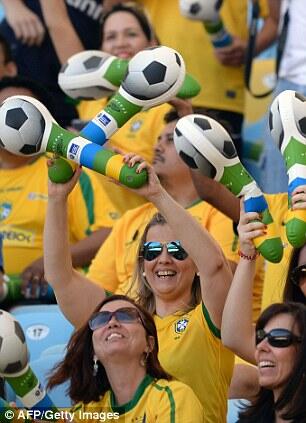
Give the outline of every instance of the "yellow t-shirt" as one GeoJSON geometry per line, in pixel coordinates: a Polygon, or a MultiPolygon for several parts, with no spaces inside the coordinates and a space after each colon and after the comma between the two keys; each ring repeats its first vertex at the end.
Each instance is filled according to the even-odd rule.
{"type": "Polygon", "coordinates": [[[156,380],[147,375],[139,386],[132,400],[126,404],[118,407],[115,403],[114,394],[110,391],[106,392],[102,399],[98,402],[94,402],[77,404],[71,411],[74,415],[74,422],[85,423],[116,422],[121,423],[189,423],[203,423],[207,421],[204,417],[203,409],[199,401],[191,389],[184,384],[178,381],[168,381],[164,379],[156,380]]]}
{"type": "Polygon", "coordinates": [[[287,193],[281,193],[277,194],[265,194],[265,196],[269,205],[269,209],[273,218],[277,225],[279,233],[283,242],[285,245],[283,258],[280,263],[274,264],[270,262],[266,262],[266,267],[263,292],[262,309],[264,309],[271,304],[277,302],[282,302],[283,298],[283,292],[288,271],[289,263],[293,248],[289,243],[286,236],[286,231],[285,224],[288,207],[288,198],[287,193]]]}
{"type": "MultiPolygon", "coordinates": [[[[105,148],[118,148],[125,152],[133,152],[138,154],[150,163],[152,162],[154,145],[164,126],[164,116],[171,108],[169,104],[164,104],[149,110],[138,113],[133,117],[121,128],[113,135],[107,144],[105,148]]],[[[105,190],[112,203],[116,209],[116,219],[126,211],[134,208],[146,202],[144,198],[135,193],[128,191],[124,188],[116,185],[103,176],[97,176],[103,189],[105,190]]],[[[92,101],[82,101],[78,107],[80,118],[84,120],[90,120],[100,111],[106,106],[107,99],[92,101]]]]}
{"type": "MultiPolygon", "coordinates": [[[[126,294],[134,296],[136,287],[131,285],[139,242],[146,226],[157,210],[152,203],[148,203],[133,210],[127,212],[114,226],[111,233],[106,240],[94,258],[89,269],[88,277],[94,281],[102,285],[107,291],[126,294]]],[[[224,215],[207,203],[199,200],[188,208],[188,211],[206,228],[219,244],[223,250],[226,257],[230,260],[237,262],[238,255],[232,251],[232,246],[234,238],[231,221],[224,215]]]]}
{"type": "MultiPolygon", "coordinates": [[[[180,15],[179,2],[175,0],[162,1],[158,0],[139,0],[148,11],[160,42],[179,51],[185,60],[187,71],[197,79],[202,87],[200,94],[192,100],[194,104],[207,107],[243,113],[244,103],[244,91],[243,66],[233,67],[221,65],[215,56],[211,42],[201,22],[192,21],[180,15]]],[[[247,21],[247,10],[248,4],[247,0],[227,0],[222,3],[221,14],[225,26],[231,34],[246,40],[248,36],[247,21]]],[[[261,0],[261,16],[267,16],[267,0],[261,0]]]]}
{"type": "Polygon", "coordinates": [[[180,312],[161,318],[157,316],[154,317],[157,329],[159,344],[159,359],[164,369],[178,379],[191,387],[201,402],[205,413],[205,422],[214,423],[221,423],[226,421],[227,393],[231,380],[234,363],[234,354],[223,346],[220,339],[220,331],[214,326],[204,305],[200,304],[195,308],[187,313],[180,312]]]}
{"type": "MultiPolygon", "coordinates": [[[[0,232],[3,237],[4,268],[7,274],[20,274],[30,263],[43,255],[43,232],[48,196],[47,183],[48,179],[47,173],[46,159],[43,155],[28,165],[14,169],[0,169],[0,232]]],[[[95,178],[89,178],[85,171],[83,172],[79,182],[69,197],[68,215],[69,221],[69,235],[71,244],[84,238],[93,231],[101,227],[111,227],[113,223],[109,212],[103,205],[104,201],[99,192],[100,188],[95,178]]]]}

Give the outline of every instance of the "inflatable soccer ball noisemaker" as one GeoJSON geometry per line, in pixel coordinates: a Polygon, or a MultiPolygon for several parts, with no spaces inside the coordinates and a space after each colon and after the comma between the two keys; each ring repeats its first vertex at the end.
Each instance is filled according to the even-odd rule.
{"type": "Polygon", "coordinates": [[[22,328],[18,321],[9,313],[0,309],[0,376],[5,378],[25,407],[29,409],[46,409],[57,410],[54,405],[29,365],[29,356],[24,333],[22,328]]]}
{"type": "Polygon", "coordinates": [[[288,213],[286,219],[286,230],[287,238],[291,245],[296,248],[302,247],[306,241],[306,210],[291,210],[291,202],[292,192],[301,185],[306,185],[306,98],[297,92],[290,90],[286,90],[277,96],[271,104],[269,116],[269,125],[272,137],[282,154],[286,166],[288,178],[288,213]]]}
{"type": "MultiPolygon", "coordinates": [[[[63,65],[58,76],[58,83],[63,92],[71,98],[81,100],[93,100],[111,96],[117,90],[124,79],[128,69],[129,60],[118,58],[107,53],[97,50],[89,50],[74,54],[68,59],[67,63],[63,65]]],[[[186,74],[183,83],[176,96],[180,98],[191,98],[197,95],[200,91],[201,87],[197,81],[190,75],[186,74]]],[[[148,85],[151,81],[152,74],[150,70],[152,65],[143,59],[143,64],[142,75],[147,79],[148,85]]],[[[159,63],[165,66],[165,70],[168,64],[163,60],[159,63]]],[[[162,82],[164,81],[163,76],[161,76],[162,82]]],[[[166,80],[166,72],[164,77],[166,80]]],[[[142,82],[143,86],[146,83],[142,82]]]]}
{"type": "Polygon", "coordinates": [[[276,232],[276,227],[268,208],[268,205],[259,187],[240,162],[233,142],[227,131],[215,120],[207,116],[199,114],[193,114],[181,118],[177,123],[174,133],[174,141],[177,152],[186,164],[193,169],[197,169],[205,175],[218,181],[230,190],[237,197],[244,196],[244,206],[246,212],[256,212],[262,214],[262,222],[267,225],[267,234],[253,239],[254,243],[259,252],[269,261],[276,263],[282,259],[283,249],[282,241],[276,232]]]}
{"type": "Polygon", "coordinates": [[[103,145],[109,137],[121,127],[133,116],[139,112],[161,104],[168,101],[174,97],[182,85],[185,77],[185,65],[182,57],[178,52],[168,47],[160,46],[141,51],[134,56],[129,62],[125,77],[117,93],[110,99],[105,108],[94,117],[83,129],[80,134],[95,143],[103,145]]]}
{"type": "MultiPolygon", "coordinates": [[[[122,156],[111,151],[104,149],[100,146],[59,126],[44,105],[34,98],[26,96],[14,96],[6,99],[0,107],[0,143],[3,148],[16,155],[31,156],[47,151],[63,157],[103,174],[114,178],[129,187],[137,188],[147,181],[147,172],[136,173],[137,166],[130,168],[122,162],[122,156]]],[[[73,168],[67,160],[57,159],[54,167],[49,168],[49,177],[54,182],[67,182],[73,174],[73,168]]]]}
{"type": "MultiPolygon", "coordinates": [[[[93,118],[84,128],[78,136],[60,127],[54,120],[46,108],[38,101],[30,97],[22,96],[16,96],[6,99],[0,107],[0,136],[2,147],[15,154],[24,155],[32,155],[46,151],[55,153],[66,158],[105,175],[112,177],[128,187],[135,188],[142,186],[147,181],[147,172],[136,173],[137,165],[131,168],[122,163],[122,156],[101,148],[110,136],[138,112],[166,102],[176,95],[183,82],[185,74],[185,65],[181,56],[175,50],[162,46],[139,52],[129,63],[125,78],[116,95],[112,97],[104,109],[93,118]],[[146,79],[143,75],[143,68],[145,62],[146,64],[146,79]],[[22,107],[27,109],[26,114],[22,107]],[[149,84],[147,78],[151,79],[149,84]],[[23,136],[19,136],[22,131],[23,136]]],[[[72,176],[73,170],[68,162],[61,160],[59,165],[60,175],[55,182],[64,182],[72,176]]]]}
{"type": "Polygon", "coordinates": [[[209,36],[211,41],[214,48],[219,48],[228,46],[232,43],[232,39],[231,35],[227,32],[225,28],[222,20],[219,14],[219,10],[224,0],[200,0],[196,1],[192,0],[180,0],[179,2],[181,14],[188,19],[202,21],[205,29],[209,36]]]}

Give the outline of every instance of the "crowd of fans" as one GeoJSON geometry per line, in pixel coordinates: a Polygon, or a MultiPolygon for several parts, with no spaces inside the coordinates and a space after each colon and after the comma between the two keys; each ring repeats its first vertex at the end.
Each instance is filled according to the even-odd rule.
{"type": "MultiPolygon", "coordinates": [[[[109,410],[115,420],[129,422],[225,423],[228,398],[243,398],[238,421],[259,423],[306,422],[306,246],[295,250],[286,240],[287,182],[281,155],[267,140],[262,188],[285,248],[281,262],[276,264],[264,260],[255,249],[252,239],[264,234],[266,229],[259,214],[245,212],[242,203],[221,185],[197,171],[189,169],[176,152],[172,133],[180,117],[194,113],[209,115],[224,125],[233,138],[239,156],[243,161],[244,73],[246,52],[248,48],[248,16],[251,3],[259,4],[263,23],[256,40],[255,51],[260,53],[277,40],[282,14],[288,10],[290,16],[275,95],[285,89],[293,89],[305,94],[306,40],[306,12],[300,0],[223,1],[220,11],[224,23],[232,38],[232,45],[215,49],[202,23],[181,17],[178,0],[141,0],[133,2],[114,0],[56,0],[56,6],[49,0],[2,0],[5,15],[0,27],[0,102],[13,95],[28,95],[40,100],[62,126],[73,131],[76,117],[86,124],[105,106],[107,99],[76,102],[66,96],[57,85],[57,73],[70,56],[85,49],[99,49],[123,59],[129,59],[143,49],[161,44],[177,49],[184,58],[188,72],[200,82],[203,91],[191,101],[174,98],[168,103],[137,114],[108,141],[108,147],[123,153],[125,164],[148,170],[148,183],[136,190],[129,190],[92,171],[77,168],[71,180],[64,184],[48,183],[48,168],[53,162],[44,155],[22,157],[10,153],[0,146],[0,307],[9,310],[12,306],[57,303],[66,317],[76,329],[60,362],[49,378],[48,389],[68,381],[75,421],[84,421],[80,413],[109,410]],[[19,286],[20,296],[10,297],[9,283],[19,286]]],[[[292,209],[306,209],[306,185],[294,190],[292,197],[292,209]]]]}

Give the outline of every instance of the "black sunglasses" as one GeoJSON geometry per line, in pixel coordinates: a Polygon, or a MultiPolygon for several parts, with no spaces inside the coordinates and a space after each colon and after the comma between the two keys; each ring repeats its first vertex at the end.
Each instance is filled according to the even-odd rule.
{"type": "Polygon", "coordinates": [[[304,264],[299,266],[298,266],[293,269],[290,274],[290,279],[292,283],[298,286],[299,286],[300,282],[300,280],[302,277],[306,277],[306,264],[304,264]]]}
{"type": "Polygon", "coordinates": [[[169,254],[175,259],[180,261],[184,260],[188,257],[188,253],[182,248],[180,241],[171,241],[167,243],[164,243],[152,241],[144,243],[141,253],[143,258],[148,261],[151,261],[157,258],[162,252],[164,246],[166,246],[168,254],[169,254]]]}
{"type": "Polygon", "coordinates": [[[136,308],[130,307],[123,307],[125,308],[120,308],[112,312],[110,311],[100,311],[93,314],[88,323],[91,330],[93,331],[97,329],[107,325],[112,318],[114,316],[118,322],[123,323],[134,323],[139,322],[143,324],[141,316],[139,312],[136,308]]]}
{"type": "Polygon", "coordinates": [[[261,329],[256,331],[256,346],[261,342],[266,338],[267,338],[269,344],[274,347],[279,348],[284,348],[289,346],[295,343],[299,343],[303,340],[301,337],[294,334],[290,331],[286,329],[280,328],[276,328],[278,329],[273,329],[269,332],[265,332],[265,330],[261,329]]]}

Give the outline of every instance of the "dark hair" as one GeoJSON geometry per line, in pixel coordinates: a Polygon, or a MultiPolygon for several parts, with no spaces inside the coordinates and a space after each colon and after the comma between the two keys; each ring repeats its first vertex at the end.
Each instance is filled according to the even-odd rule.
{"type": "Polygon", "coordinates": [[[291,376],[276,402],[274,402],[273,391],[266,388],[261,387],[257,397],[253,404],[245,407],[243,411],[239,413],[239,422],[258,423],[272,422],[275,421],[275,415],[276,411],[284,420],[289,420],[293,422],[306,422],[306,359],[306,308],[304,304],[289,302],[286,303],[279,303],[273,304],[263,311],[258,320],[256,326],[256,330],[264,328],[271,319],[280,314],[288,314],[293,317],[294,325],[302,338],[302,342],[297,345],[297,355],[292,368],[291,376]]]}
{"type": "Polygon", "coordinates": [[[9,62],[13,61],[12,54],[12,52],[9,44],[5,38],[1,33],[0,36],[0,45],[2,48],[4,56],[4,63],[6,64],[9,62]]]}
{"type": "MultiPolygon", "coordinates": [[[[105,394],[111,387],[104,366],[98,361],[98,374],[93,378],[93,359],[94,353],[92,341],[92,332],[87,322],[83,326],[74,333],[68,343],[65,357],[52,371],[47,387],[51,389],[55,386],[69,380],[68,394],[75,403],[81,401],[85,403],[99,400],[100,396],[105,394]]],[[[141,317],[142,323],[148,337],[151,336],[154,338],[154,345],[147,358],[146,363],[146,369],[147,373],[154,378],[171,380],[171,377],[161,366],[158,359],[158,340],[156,327],[152,316],[142,307],[132,299],[124,295],[113,295],[103,300],[96,308],[94,312],[98,311],[106,304],[113,301],[122,300],[129,302],[136,307],[141,317]]]]}
{"type": "Polygon", "coordinates": [[[148,41],[152,41],[152,40],[156,39],[153,29],[148,17],[142,8],[138,5],[133,3],[134,4],[118,4],[113,6],[109,11],[104,14],[101,27],[102,44],[104,40],[104,28],[106,20],[113,14],[119,12],[126,12],[132,14],[138,22],[144,34],[148,41]]]}
{"type": "Polygon", "coordinates": [[[43,103],[53,116],[56,113],[54,100],[52,95],[45,89],[43,85],[31,79],[25,77],[17,76],[13,77],[5,77],[0,80],[0,91],[1,91],[7,88],[23,88],[27,89],[32,92],[33,96],[43,103]]]}
{"type": "Polygon", "coordinates": [[[302,249],[303,247],[301,248],[295,248],[292,252],[291,258],[290,259],[289,266],[284,289],[283,296],[283,301],[288,301],[299,302],[305,304],[306,304],[306,298],[300,287],[292,282],[291,277],[292,270],[298,266],[299,257],[302,249]]]}
{"type": "MultiPolygon", "coordinates": [[[[137,302],[149,312],[149,313],[154,314],[156,311],[156,307],[155,298],[151,288],[143,274],[144,270],[144,260],[142,256],[142,250],[143,246],[146,241],[148,231],[151,227],[160,225],[161,226],[167,225],[167,221],[165,219],[160,213],[156,213],[147,225],[141,238],[138,249],[137,264],[135,270],[133,280],[138,282],[137,302]]],[[[201,301],[201,293],[200,280],[199,276],[195,274],[191,290],[191,298],[189,304],[186,304],[186,309],[181,311],[183,313],[196,307],[201,301]]]]}
{"type": "MultiPolygon", "coordinates": [[[[164,122],[167,124],[180,119],[180,117],[178,114],[177,110],[175,108],[171,108],[164,116],[164,122]]],[[[199,106],[193,106],[193,114],[207,114],[207,109],[204,108],[199,106]]]]}

